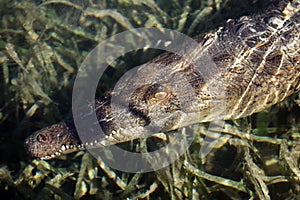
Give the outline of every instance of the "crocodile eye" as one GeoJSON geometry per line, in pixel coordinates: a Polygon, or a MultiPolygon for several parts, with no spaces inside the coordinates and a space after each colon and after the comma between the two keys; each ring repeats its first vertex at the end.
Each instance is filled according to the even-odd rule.
{"type": "Polygon", "coordinates": [[[168,97],[168,92],[164,91],[159,91],[154,94],[154,98],[158,100],[163,100],[168,97]]]}
{"type": "Polygon", "coordinates": [[[37,141],[41,143],[46,143],[50,142],[51,139],[48,134],[44,134],[42,133],[38,135],[37,136],[37,141]]]}
{"type": "Polygon", "coordinates": [[[158,84],[154,84],[147,88],[147,89],[144,96],[144,99],[150,103],[150,104],[155,103],[153,104],[159,103],[169,98],[171,95],[172,94],[169,88],[158,84]]]}

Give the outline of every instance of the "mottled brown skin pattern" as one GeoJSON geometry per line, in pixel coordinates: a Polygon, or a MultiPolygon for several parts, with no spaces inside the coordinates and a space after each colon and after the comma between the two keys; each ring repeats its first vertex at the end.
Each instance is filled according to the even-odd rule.
{"type": "Polygon", "coordinates": [[[144,83],[129,98],[129,112],[124,109],[124,105],[114,105],[117,112],[112,112],[109,98],[96,101],[95,110],[101,126],[105,133],[106,137],[88,144],[81,144],[74,126],[71,122],[64,122],[50,126],[34,133],[25,142],[26,149],[31,156],[45,159],[49,159],[63,153],[68,152],[91,145],[99,144],[104,146],[127,141],[138,138],[150,132],[147,126],[152,123],[160,127],[162,131],[170,131],[191,124],[214,120],[220,115],[224,119],[235,119],[247,116],[260,111],[283,100],[288,96],[300,90],[300,27],[299,0],[285,0],[267,10],[264,14],[250,17],[245,17],[235,20],[228,20],[224,27],[219,28],[216,32],[201,36],[197,40],[200,44],[195,48],[190,50],[185,58],[172,54],[165,54],[154,60],[141,66],[134,79],[127,78],[126,84],[116,86],[119,91],[128,91],[139,83],[144,83]],[[204,59],[209,54],[219,73],[211,73],[208,80],[202,76],[197,67],[204,69],[210,67],[203,63],[199,66],[194,65],[196,60],[204,59]],[[212,113],[213,100],[226,100],[226,109],[220,113],[212,113]],[[188,82],[194,95],[195,99],[188,95],[189,91],[179,89],[188,82]],[[155,77],[155,81],[148,80],[151,76],[155,77]],[[222,87],[218,87],[221,83],[222,87]]]}

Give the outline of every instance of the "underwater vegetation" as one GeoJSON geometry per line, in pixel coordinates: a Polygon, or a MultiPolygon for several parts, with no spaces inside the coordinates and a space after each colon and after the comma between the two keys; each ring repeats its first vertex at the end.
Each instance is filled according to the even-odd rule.
{"type": "MultiPolygon", "coordinates": [[[[168,167],[154,172],[133,174],[117,171],[108,167],[105,163],[95,159],[87,151],[82,151],[46,161],[29,158],[23,147],[24,139],[34,131],[64,119],[70,114],[72,85],[78,69],[86,56],[98,43],[113,35],[122,31],[139,27],[152,27],[173,29],[192,36],[214,30],[228,19],[263,11],[272,1],[247,0],[242,3],[236,0],[147,0],[143,1],[135,0],[85,0],[48,0],[43,1],[23,0],[16,1],[0,0],[0,135],[0,193],[14,199],[227,199],[300,199],[300,172],[299,168],[300,138],[299,95],[296,94],[285,101],[265,111],[243,119],[227,122],[221,130],[217,123],[214,129],[208,130],[208,124],[199,124],[188,127],[196,136],[189,150],[178,160],[168,167]],[[223,133],[211,153],[205,158],[200,157],[200,148],[206,136],[213,137],[214,131],[223,133]]],[[[156,53],[138,51],[129,56],[133,59],[120,58],[101,79],[108,85],[131,65],[145,62],[149,57],[154,58],[156,53]]],[[[142,139],[125,144],[121,147],[134,152],[146,151],[164,145],[173,139],[174,133],[151,139],[142,139]]],[[[100,86],[100,92],[107,90],[107,86],[100,86]]]]}

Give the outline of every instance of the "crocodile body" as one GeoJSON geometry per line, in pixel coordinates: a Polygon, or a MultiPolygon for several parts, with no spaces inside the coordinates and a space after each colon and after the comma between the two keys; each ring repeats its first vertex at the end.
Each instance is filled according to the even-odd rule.
{"type": "Polygon", "coordinates": [[[31,156],[45,159],[49,159],[58,155],[86,147],[97,143],[103,146],[124,142],[141,137],[149,132],[146,127],[153,122],[164,131],[169,131],[192,124],[214,120],[218,115],[225,119],[235,119],[251,115],[253,113],[261,111],[283,100],[288,96],[300,91],[300,0],[285,0],[276,5],[271,6],[265,13],[254,16],[247,16],[233,20],[228,20],[226,24],[215,32],[201,36],[196,39],[199,44],[196,48],[191,49],[187,57],[183,58],[174,54],[165,54],[145,64],[136,72],[134,80],[128,79],[126,85],[119,85],[119,90],[123,91],[131,85],[135,85],[135,81],[145,84],[134,91],[129,100],[129,110],[125,111],[122,105],[113,105],[117,108],[112,112],[110,98],[97,100],[94,111],[106,136],[99,140],[90,142],[86,144],[82,144],[72,120],[52,125],[34,133],[25,140],[25,148],[31,156]],[[197,67],[206,68],[205,63],[200,66],[195,66],[192,61],[204,59],[204,55],[210,55],[211,59],[216,66],[217,74],[210,74],[209,80],[203,78],[202,74],[197,71],[197,67]],[[211,112],[213,102],[221,99],[226,102],[226,108],[219,112],[211,112]],[[188,82],[194,98],[187,95],[187,91],[177,90],[188,82]],[[144,74],[151,77],[155,75],[157,82],[150,82],[145,79],[144,74]],[[123,122],[118,124],[117,119],[123,122]],[[159,77],[161,71],[165,72],[159,77]]]}

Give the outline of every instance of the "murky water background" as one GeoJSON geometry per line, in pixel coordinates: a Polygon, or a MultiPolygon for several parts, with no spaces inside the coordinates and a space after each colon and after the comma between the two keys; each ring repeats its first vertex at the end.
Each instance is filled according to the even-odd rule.
{"type": "MultiPolygon", "coordinates": [[[[190,127],[198,135],[188,153],[170,167],[156,172],[144,174],[128,174],[115,171],[96,161],[83,151],[47,162],[29,159],[23,147],[23,140],[34,131],[62,120],[70,115],[72,86],[77,70],[85,57],[97,44],[110,36],[125,30],[140,27],[161,27],[173,29],[192,36],[213,30],[230,18],[236,18],[242,15],[262,12],[271,1],[249,1],[222,0],[214,1],[194,0],[186,1],[176,0],[140,1],[136,0],[94,1],[32,1],[28,0],[18,1],[0,0],[0,151],[0,171],[1,191],[2,195],[9,195],[10,199],[43,198],[70,199],[74,198],[99,199],[121,198],[180,199],[184,198],[195,199],[240,199],[252,197],[266,199],[296,199],[299,192],[299,146],[295,141],[299,140],[299,110],[295,95],[284,102],[266,111],[244,119],[228,123],[219,147],[204,160],[199,157],[199,150],[204,136],[209,134],[206,123],[190,127]]],[[[126,69],[154,58],[157,52],[149,51],[138,51],[121,58],[110,68],[101,80],[108,84],[99,86],[99,94],[103,93],[126,69]]],[[[142,140],[127,144],[123,144],[124,148],[139,152],[141,147],[150,150],[165,143],[157,138],[146,141],[142,140]]]]}

